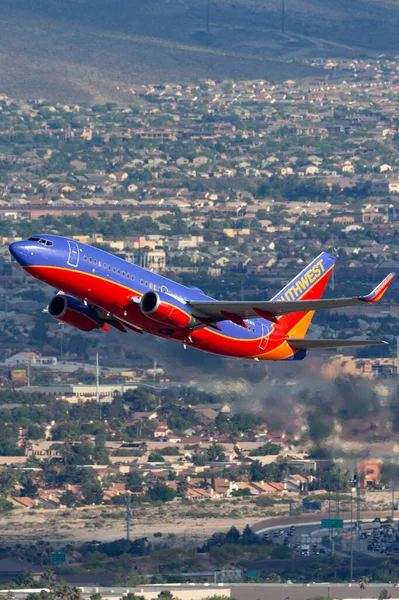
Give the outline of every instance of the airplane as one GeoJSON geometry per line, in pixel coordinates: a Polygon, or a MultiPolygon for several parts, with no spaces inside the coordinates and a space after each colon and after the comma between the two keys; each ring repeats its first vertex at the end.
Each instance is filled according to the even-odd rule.
{"type": "Polygon", "coordinates": [[[381,299],[394,277],[392,272],[368,295],[337,299],[321,299],[337,259],[323,251],[277,294],[270,301],[219,301],[208,296],[198,287],[187,287],[102,250],[71,239],[53,235],[40,234],[23,241],[14,242],[9,247],[10,253],[27,273],[44,283],[60,290],[51,300],[47,308],[49,314],[57,320],[85,332],[97,329],[110,330],[110,326],[124,332],[132,330],[140,335],[144,332],[214,354],[251,360],[302,360],[308,351],[387,343],[381,340],[307,339],[306,333],[316,310],[373,304],[381,299]]]}

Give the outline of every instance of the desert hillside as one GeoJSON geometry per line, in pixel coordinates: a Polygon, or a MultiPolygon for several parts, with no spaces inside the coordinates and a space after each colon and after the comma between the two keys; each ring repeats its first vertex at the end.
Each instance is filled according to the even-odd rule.
{"type": "Polygon", "coordinates": [[[394,0],[286,0],[285,33],[281,34],[281,0],[208,0],[200,0],[194,3],[187,0],[76,0],[3,0],[0,4],[0,48],[1,92],[20,97],[45,96],[54,99],[100,101],[108,99],[127,100],[133,83],[168,81],[193,81],[199,78],[259,78],[276,79],[301,77],[309,74],[309,69],[297,60],[307,56],[359,56],[386,53],[394,57],[399,50],[399,5],[394,0]]]}

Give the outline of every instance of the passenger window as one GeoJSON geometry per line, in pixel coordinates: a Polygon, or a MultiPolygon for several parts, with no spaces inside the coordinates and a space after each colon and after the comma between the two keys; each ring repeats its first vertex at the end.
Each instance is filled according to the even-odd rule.
{"type": "Polygon", "coordinates": [[[106,263],[103,263],[103,266],[106,270],[107,266],[106,263]]]}
{"type": "Polygon", "coordinates": [[[115,273],[116,272],[116,268],[114,266],[113,268],[113,272],[115,273]]]}
{"type": "Polygon", "coordinates": [[[134,275],[132,275],[131,278],[133,281],[135,279],[134,275]]]}
{"type": "Polygon", "coordinates": [[[125,276],[125,272],[123,270],[122,272],[122,276],[124,277],[125,276]]]}
{"type": "Polygon", "coordinates": [[[119,270],[118,268],[117,273],[120,274],[120,269],[119,270]]]}
{"type": "Polygon", "coordinates": [[[100,267],[102,266],[102,262],[100,261],[98,261],[99,268],[100,267]]]}
{"type": "Polygon", "coordinates": [[[157,291],[158,290],[158,286],[156,285],[154,285],[154,291],[157,291]]]}
{"type": "Polygon", "coordinates": [[[147,288],[149,284],[148,285],[148,281],[147,282],[146,280],[145,285],[147,288]]]}
{"type": "Polygon", "coordinates": [[[87,261],[87,257],[88,256],[84,255],[84,260],[87,261]]]}
{"type": "Polygon", "coordinates": [[[149,286],[151,290],[153,288],[153,284],[150,282],[149,286]]]}
{"type": "Polygon", "coordinates": [[[141,279],[140,282],[143,286],[144,282],[143,279],[142,281],[141,279]]]}
{"type": "Polygon", "coordinates": [[[130,279],[130,274],[128,274],[126,275],[127,279],[130,279]]]}
{"type": "Polygon", "coordinates": [[[111,271],[111,265],[108,265],[108,270],[111,271]]]}
{"type": "Polygon", "coordinates": [[[93,263],[94,261],[94,264],[97,264],[97,259],[94,259],[93,263]]]}
{"type": "Polygon", "coordinates": [[[89,258],[89,262],[92,262],[92,258],[90,256],[89,258]]]}

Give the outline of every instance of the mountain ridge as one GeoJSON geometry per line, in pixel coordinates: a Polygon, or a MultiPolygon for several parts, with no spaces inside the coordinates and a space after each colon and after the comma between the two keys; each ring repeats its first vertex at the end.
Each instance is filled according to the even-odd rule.
{"type": "Polygon", "coordinates": [[[285,33],[281,34],[281,0],[275,0],[214,0],[209,2],[209,23],[207,23],[207,0],[194,5],[187,0],[147,0],[146,5],[136,0],[50,0],[2,0],[0,7],[0,68],[3,76],[0,92],[20,98],[41,96],[53,100],[98,102],[107,100],[126,101],[131,97],[130,87],[135,84],[174,81],[189,82],[202,78],[223,79],[263,79],[277,80],[315,75],[315,70],[292,60],[307,57],[374,56],[380,53],[387,53],[392,56],[399,52],[399,7],[391,0],[352,0],[350,4],[342,0],[286,0],[285,33]]]}

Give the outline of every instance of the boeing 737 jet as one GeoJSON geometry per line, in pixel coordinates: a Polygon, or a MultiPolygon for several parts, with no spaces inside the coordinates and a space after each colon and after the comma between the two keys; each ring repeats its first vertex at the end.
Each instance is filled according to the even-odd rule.
{"type": "Polygon", "coordinates": [[[338,299],[321,299],[335,264],[336,258],[324,252],[319,255],[276,295],[269,301],[219,301],[207,296],[200,288],[184,286],[97,248],[66,238],[46,234],[32,236],[28,240],[12,243],[9,248],[12,255],[26,272],[49,286],[60,290],[50,301],[47,312],[57,320],[87,333],[97,328],[108,331],[111,326],[125,333],[129,329],[141,334],[146,333],[173,340],[194,348],[219,355],[256,360],[302,360],[308,350],[328,349],[386,343],[378,340],[325,340],[304,338],[316,310],[372,304],[380,300],[394,277],[392,272],[369,295],[338,299]]]}

